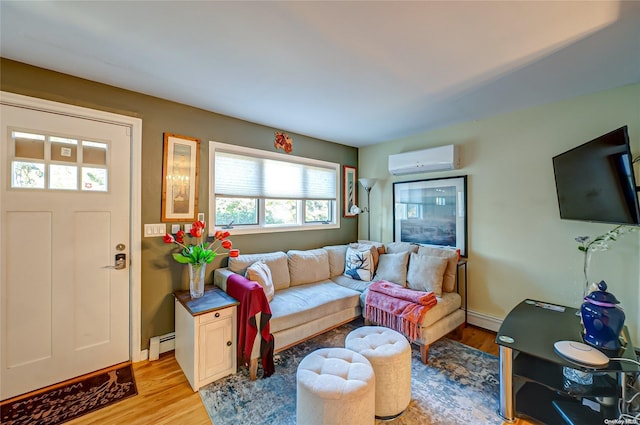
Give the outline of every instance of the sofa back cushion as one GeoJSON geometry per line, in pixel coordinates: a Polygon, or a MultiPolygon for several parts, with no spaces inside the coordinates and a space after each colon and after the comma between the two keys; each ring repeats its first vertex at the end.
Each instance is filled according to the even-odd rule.
{"type": "Polygon", "coordinates": [[[408,242],[393,242],[385,245],[386,253],[411,252],[417,253],[419,246],[408,242]]]}
{"type": "Polygon", "coordinates": [[[287,252],[289,272],[290,274],[290,285],[293,286],[321,281],[328,280],[330,276],[329,255],[325,249],[318,249],[302,251],[296,250],[291,250],[287,252]]]}
{"type": "Polygon", "coordinates": [[[447,258],[447,266],[444,274],[442,291],[446,292],[454,292],[455,288],[457,271],[457,265],[458,259],[456,250],[424,246],[420,246],[418,253],[420,255],[426,255],[447,258]]]}
{"type": "Polygon", "coordinates": [[[329,260],[330,272],[330,277],[332,278],[343,274],[345,270],[345,263],[346,251],[348,247],[347,245],[336,245],[332,246],[326,246],[322,248],[327,251],[329,260]]]}
{"type": "Polygon", "coordinates": [[[256,262],[262,260],[269,268],[271,272],[275,291],[290,287],[290,275],[288,266],[287,255],[283,252],[279,251],[277,252],[254,254],[242,254],[237,257],[230,257],[228,260],[228,269],[245,277],[247,268],[256,262]]]}
{"type": "Polygon", "coordinates": [[[407,286],[412,289],[422,291],[432,291],[437,296],[441,298],[444,273],[447,266],[447,258],[425,255],[419,255],[411,252],[410,256],[407,277],[407,286]]]}

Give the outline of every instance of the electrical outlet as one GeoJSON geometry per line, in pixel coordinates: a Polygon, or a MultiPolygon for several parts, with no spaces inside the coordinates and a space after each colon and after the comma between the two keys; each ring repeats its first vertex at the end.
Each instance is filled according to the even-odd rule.
{"type": "Polygon", "coordinates": [[[204,222],[205,220],[205,214],[203,213],[198,213],[197,217],[198,219],[198,221],[204,222]]]}
{"type": "Polygon", "coordinates": [[[191,230],[192,225],[190,224],[186,224],[185,223],[184,228],[185,233],[189,233],[191,230]]]}

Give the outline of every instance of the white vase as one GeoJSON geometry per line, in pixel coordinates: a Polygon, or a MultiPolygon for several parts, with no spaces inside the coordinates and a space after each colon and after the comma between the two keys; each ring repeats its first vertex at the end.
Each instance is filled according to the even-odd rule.
{"type": "Polygon", "coordinates": [[[204,293],[205,281],[206,263],[198,263],[194,264],[188,263],[189,269],[190,291],[190,295],[192,299],[203,297],[204,293]]]}

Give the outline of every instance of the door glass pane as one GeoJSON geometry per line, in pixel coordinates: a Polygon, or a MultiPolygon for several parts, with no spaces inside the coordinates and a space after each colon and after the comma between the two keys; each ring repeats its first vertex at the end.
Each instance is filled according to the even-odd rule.
{"type": "Polygon", "coordinates": [[[45,165],[41,163],[26,162],[20,161],[12,161],[12,169],[11,188],[35,188],[44,189],[45,185],[45,165]]]}
{"type": "Polygon", "coordinates": [[[100,191],[107,192],[107,169],[97,168],[82,167],[82,190],[89,191],[100,191]]]}
{"type": "Polygon", "coordinates": [[[77,160],[77,140],[73,139],[52,136],[50,137],[51,147],[51,158],[53,161],[74,162],[74,164],[77,160]]]}
{"type": "Polygon", "coordinates": [[[29,133],[13,131],[12,136],[15,146],[15,156],[19,158],[30,158],[44,160],[45,135],[29,133]]]}
{"type": "Polygon", "coordinates": [[[50,176],[49,189],[56,189],[77,190],[77,166],[69,166],[52,164],[49,166],[50,176]]]}
{"type": "Polygon", "coordinates": [[[265,224],[270,225],[293,225],[297,224],[297,201],[293,200],[265,200],[265,224]]]}
{"type": "Polygon", "coordinates": [[[83,153],[83,163],[87,164],[102,165],[107,165],[107,149],[108,145],[105,143],[86,141],[82,141],[83,153]]]}

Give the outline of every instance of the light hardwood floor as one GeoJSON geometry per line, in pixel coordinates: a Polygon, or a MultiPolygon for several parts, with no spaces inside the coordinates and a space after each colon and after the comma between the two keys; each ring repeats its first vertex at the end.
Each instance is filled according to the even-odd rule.
{"type": "MultiPolygon", "coordinates": [[[[138,395],[66,423],[70,425],[84,425],[88,424],[103,425],[107,424],[120,425],[159,425],[163,424],[180,425],[211,425],[210,420],[197,392],[193,392],[175,359],[172,351],[161,356],[159,360],[151,362],[145,361],[134,364],[134,372],[138,391],[138,395]]],[[[467,326],[463,331],[460,342],[497,356],[499,347],[495,344],[495,333],[471,326],[467,326]]],[[[520,420],[516,425],[533,425],[529,422],[520,420]]]]}

